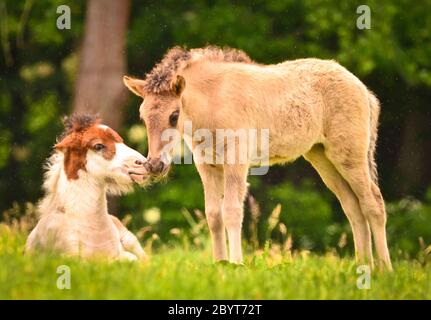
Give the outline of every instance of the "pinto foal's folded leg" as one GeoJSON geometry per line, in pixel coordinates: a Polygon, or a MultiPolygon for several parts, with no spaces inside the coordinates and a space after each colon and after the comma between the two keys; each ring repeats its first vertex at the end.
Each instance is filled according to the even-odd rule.
{"type": "Polygon", "coordinates": [[[119,231],[121,244],[127,252],[124,258],[131,260],[129,255],[130,253],[134,255],[140,259],[143,260],[148,258],[140,244],[136,236],[125,227],[117,217],[111,215],[111,218],[118,231],[119,231]]]}

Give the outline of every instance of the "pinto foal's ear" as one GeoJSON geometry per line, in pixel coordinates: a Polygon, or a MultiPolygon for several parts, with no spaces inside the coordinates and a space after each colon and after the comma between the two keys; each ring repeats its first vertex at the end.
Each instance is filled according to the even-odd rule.
{"type": "Polygon", "coordinates": [[[65,152],[67,148],[71,147],[74,143],[74,138],[72,135],[68,135],[59,142],[54,145],[54,148],[59,151],[64,152],[65,152]]]}
{"type": "Polygon", "coordinates": [[[181,75],[177,75],[175,82],[174,80],[171,86],[172,92],[179,97],[185,88],[185,80],[181,75]]]}
{"type": "Polygon", "coordinates": [[[128,89],[138,96],[144,98],[145,94],[144,87],[144,80],[143,80],[132,78],[128,76],[123,76],[123,82],[128,89]]]}

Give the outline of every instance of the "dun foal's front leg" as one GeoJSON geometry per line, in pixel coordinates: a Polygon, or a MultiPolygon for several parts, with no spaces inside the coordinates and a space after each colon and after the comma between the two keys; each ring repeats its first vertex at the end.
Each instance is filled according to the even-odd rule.
{"type": "Polygon", "coordinates": [[[242,263],[243,259],[242,255],[241,240],[241,233],[243,217],[243,204],[247,189],[247,180],[248,166],[244,165],[224,165],[224,186],[223,213],[223,221],[227,230],[229,245],[229,261],[233,263],[242,263]]]}
{"type": "Polygon", "coordinates": [[[216,167],[206,164],[196,165],[202,181],[204,189],[205,203],[205,212],[212,240],[213,257],[215,261],[228,260],[226,247],[225,226],[222,217],[222,203],[224,187],[223,172],[222,167],[216,167]]]}

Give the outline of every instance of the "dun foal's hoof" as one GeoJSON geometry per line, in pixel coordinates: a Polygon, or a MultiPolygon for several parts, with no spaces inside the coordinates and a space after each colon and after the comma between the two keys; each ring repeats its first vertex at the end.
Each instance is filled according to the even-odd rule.
{"type": "Polygon", "coordinates": [[[235,267],[245,267],[245,264],[242,262],[238,263],[234,262],[231,262],[227,260],[219,260],[221,261],[216,261],[215,264],[216,265],[228,266],[235,267]]]}

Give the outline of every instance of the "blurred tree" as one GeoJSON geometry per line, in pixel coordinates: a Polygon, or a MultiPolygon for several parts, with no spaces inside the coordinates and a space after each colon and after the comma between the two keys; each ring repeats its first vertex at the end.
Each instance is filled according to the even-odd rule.
{"type": "Polygon", "coordinates": [[[78,76],[75,87],[75,95],[73,105],[73,111],[80,113],[98,113],[106,124],[118,130],[122,123],[122,111],[126,100],[126,91],[121,79],[126,70],[125,40],[129,17],[130,1],[126,0],[119,1],[115,0],[89,0],[87,4],[84,37],[80,52],[78,76]]]}
{"type": "MultiPolygon", "coordinates": [[[[130,8],[130,0],[89,0],[87,4],[83,42],[80,51],[78,76],[75,86],[75,93],[73,105],[73,112],[99,114],[104,123],[117,130],[121,128],[123,117],[123,110],[126,100],[126,89],[122,81],[126,68],[126,52],[125,47],[130,8]]],[[[118,203],[115,197],[108,197],[109,210],[114,213],[118,211],[118,203]]]]}

